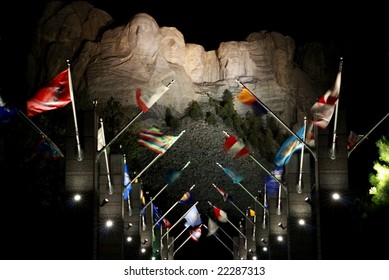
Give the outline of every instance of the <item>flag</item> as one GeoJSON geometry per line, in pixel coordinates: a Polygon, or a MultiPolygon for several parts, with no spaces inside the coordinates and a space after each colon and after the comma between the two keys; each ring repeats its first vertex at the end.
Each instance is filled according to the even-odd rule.
{"type": "Polygon", "coordinates": [[[261,116],[267,114],[267,110],[259,103],[255,97],[247,88],[243,87],[241,91],[236,97],[238,101],[242,103],[243,104],[250,106],[255,114],[261,116]]]}
{"type": "Polygon", "coordinates": [[[192,198],[192,194],[188,191],[187,193],[186,191],[179,201],[179,203],[184,204],[188,204],[193,200],[192,198]]]}
{"type": "MultiPolygon", "coordinates": [[[[280,148],[277,154],[276,154],[274,162],[277,167],[279,167],[287,164],[294,152],[298,151],[299,150],[303,147],[303,143],[302,143],[293,135],[290,136],[290,137],[286,139],[280,148]]],[[[300,139],[304,139],[304,134],[305,130],[303,125],[296,133],[296,134],[300,139]]]]}
{"type": "Polygon", "coordinates": [[[41,88],[36,92],[36,94],[27,101],[27,116],[31,117],[47,111],[57,109],[65,106],[71,102],[71,98],[69,84],[69,77],[68,68],[60,73],[50,81],[48,85],[41,88]]]}
{"type": "Polygon", "coordinates": [[[155,205],[154,203],[153,205],[153,213],[154,223],[158,223],[157,222],[159,223],[155,225],[157,226],[155,227],[160,228],[162,224],[162,221],[158,221],[160,220],[162,216],[160,210],[155,205]]]}
{"type": "Polygon", "coordinates": [[[230,135],[225,141],[224,145],[223,146],[223,150],[229,154],[234,158],[236,158],[250,154],[250,151],[246,148],[244,144],[235,137],[230,135]]]}
{"type": "Polygon", "coordinates": [[[208,232],[207,236],[209,236],[214,235],[219,228],[218,224],[210,218],[208,218],[208,232]]]}
{"type": "MultiPolygon", "coordinates": [[[[265,178],[265,183],[266,193],[270,195],[277,194],[280,183],[275,180],[272,176],[268,175],[265,178]]],[[[282,179],[284,168],[283,164],[282,166],[277,167],[273,170],[271,172],[277,180],[278,179],[281,183],[282,181],[282,179]]]]}
{"type": "Polygon", "coordinates": [[[254,210],[250,208],[249,211],[249,216],[254,217],[256,214],[254,210]]]}
{"type": "Polygon", "coordinates": [[[44,158],[51,159],[56,159],[62,157],[62,156],[50,143],[46,138],[42,138],[37,145],[37,153],[41,154],[44,158]]]}
{"type": "Polygon", "coordinates": [[[104,129],[102,125],[101,126],[98,130],[98,136],[97,147],[97,151],[99,151],[105,147],[106,145],[104,131],[104,129]]]}
{"type": "Polygon", "coordinates": [[[332,88],[327,91],[324,95],[318,99],[311,109],[311,113],[313,117],[313,124],[323,129],[327,127],[331,119],[334,112],[335,106],[339,98],[341,83],[342,61],[339,66],[338,74],[337,75],[336,80],[332,88]]]}
{"type": "Polygon", "coordinates": [[[182,170],[170,169],[169,169],[167,173],[166,183],[170,185],[174,183],[181,175],[182,174],[182,170]]]}
{"type": "Polygon", "coordinates": [[[163,85],[161,85],[151,90],[150,93],[142,93],[142,90],[139,88],[137,88],[136,93],[136,100],[139,107],[143,112],[147,112],[162,96],[162,95],[170,88],[163,85]]]}
{"type": "Polygon", "coordinates": [[[223,222],[223,223],[228,221],[227,213],[222,210],[221,209],[214,206],[213,205],[214,209],[213,207],[214,213],[215,215],[218,220],[218,221],[223,222]]]}
{"type": "Polygon", "coordinates": [[[199,241],[202,232],[201,225],[199,226],[195,229],[193,230],[189,230],[190,237],[195,241],[199,241]]]}
{"type": "Polygon", "coordinates": [[[188,226],[195,227],[201,224],[202,222],[200,215],[196,206],[195,206],[193,207],[192,207],[190,211],[189,211],[185,217],[186,222],[185,223],[185,227],[190,227],[188,226]]]}
{"type": "Polygon", "coordinates": [[[227,192],[225,192],[225,191],[214,184],[213,185],[222,196],[224,201],[231,200],[231,198],[227,192]]]}
{"type": "Polygon", "coordinates": [[[142,130],[139,137],[138,142],[151,150],[160,154],[162,154],[166,152],[174,143],[178,138],[178,136],[171,136],[165,135],[159,131],[159,129],[155,127],[152,128],[148,130],[142,130]]]}
{"type": "Polygon", "coordinates": [[[231,169],[224,167],[222,167],[224,172],[229,175],[232,180],[234,184],[239,184],[244,178],[245,177],[235,174],[231,169]]]}
{"type": "Polygon", "coordinates": [[[132,184],[129,184],[131,181],[129,174],[128,166],[127,165],[126,161],[124,161],[123,172],[123,186],[125,187],[124,194],[124,200],[127,200],[129,196],[130,191],[132,190],[132,184]]]}
{"type": "Polygon", "coordinates": [[[172,224],[165,218],[162,219],[163,223],[163,226],[166,228],[171,228],[172,226],[172,224]]]}
{"type": "Polygon", "coordinates": [[[9,108],[0,96],[0,122],[4,124],[8,123],[11,119],[17,112],[17,110],[13,108],[9,108]]]}
{"type": "Polygon", "coordinates": [[[347,145],[347,149],[349,150],[353,148],[356,144],[358,142],[362,139],[364,135],[360,135],[354,132],[355,131],[350,131],[348,138],[347,145]]]}

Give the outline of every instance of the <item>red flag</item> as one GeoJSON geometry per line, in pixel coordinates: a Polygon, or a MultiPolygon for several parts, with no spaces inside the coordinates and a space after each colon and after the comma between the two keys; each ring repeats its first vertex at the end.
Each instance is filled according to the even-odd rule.
{"type": "Polygon", "coordinates": [[[230,198],[229,194],[225,192],[225,191],[214,184],[213,185],[222,196],[224,201],[230,200],[230,198]]]}
{"type": "Polygon", "coordinates": [[[224,152],[225,150],[228,154],[232,155],[233,158],[237,158],[243,156],[248,155],[251,153],[250,152],[240,140],[239,142],[237,138],[233,136],[229,136],[226,140],[223,146],[224,152]]]}
{"type": "Polygon", "coordinates": [[[40,88],[36,94],[31,98],[27,102],[27,116],[31,117],[47,111],[57,109],[65,106],[71,102],[70,90],[69,85],[68,72],[68,68],[57,75],[47,86],[40,88]]]}
{"type": "Polygon", "coordinates": [[[214,209],[214,213],[217,219],[221,222],[227,222],[228,220],[228,218],[226,212],[225,212],[219,208],[218,208],[214,206],[213,211],[214,209]]]}
{"type": "Polygon", "coordinates": [[[342,63],[341,61],[339,69],[335,83],[332,88],[327,91],[324,96],[318,99],[311,109],[311,111],[313,118],[313,124],[318,126],[321,128],[325,129],[328,125],[331,119],[335,109],[335,106],[339,98],[341,83],[342,63]]]}

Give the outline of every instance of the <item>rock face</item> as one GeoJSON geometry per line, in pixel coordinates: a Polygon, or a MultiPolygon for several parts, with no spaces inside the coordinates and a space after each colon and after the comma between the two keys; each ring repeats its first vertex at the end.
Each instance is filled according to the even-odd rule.
{"type": "MultiPolygon", "coordinates": [[[[123,105],[133,109],[137,106],[135,95],[137,87],[147,91],[160,85],[175,81],[155,106],[155,112],[164,112],[163,107],[171,107],[176,115],[182,115],[191,101],[208,102],[209,97],[220,99],[226,89],[235,94],[241,90],[241,86],[236,80],[241,81],[248,88],[288,125],[301,123],[311,107],[316,97],[321,95],[324,91],[319,91],[309,76],[296,65],[293,60],[296,46],[292,38],[279,33],[262,31],[250,34],[245,41],[222,42],[217,50],[205,51],[201,45],[185,43],[184,35],[174,27],[160,27],[151,15],[141,13],[136,15],[124,26],[111,27],[112,19],[108,14],[83,1],[73,2],[69,4],[55,1],[49,3],[38,26],[36,41],[30,56],[30,66],[31,88],[35,88],[49,80],[66,66],[66,59],[71,60],[73,85],[76,99],[84,95],[102,102],[113,97],[123,105]]],[[[248,107],[235,103],[237,111],[244,114],[248,107]]],[[[309,59],[314,59],[311,52],[309,59]]]]}

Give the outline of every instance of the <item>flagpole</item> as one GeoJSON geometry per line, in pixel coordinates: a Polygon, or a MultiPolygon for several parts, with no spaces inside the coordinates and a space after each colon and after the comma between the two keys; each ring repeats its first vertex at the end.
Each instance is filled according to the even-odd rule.
{"type": "MultiPolygon", "coordinates": [[[[212,234],[226,249],[230,251],[232,255],[234,255],[233,251],[223,242],[222,241],[219,237],[214,234],[212,234]]],[[[203,224],[204,227],[208,230],[209,230],[207,226],[203,224]]]]}
{"type": "Polygon", "coordinates": [[[330,150],[330,158],[333,160],[337,159],[336,158],[336,150],[335,145],[336,147],[337,129],[337,124],[338,114],[339,102],[339,98],[335,105],[335,111],[334,126],[333,135],[332,146],[330,150]]]}
{"type": "MultiPolygon", "coordinates": [[[[113,193],[111,180],[110,175],[109,163],[108,158],[108,154],[106,149],[104,152],[105,156],[105,160],[107,173],[107,179],[109,190],[109,194],[111,194],[113,193]]],[[[105,134],[104,129],[103,120],[104,119],[100,118],[100,123],[102,131],[103,142],[105,145],[105,134]]]]}
{"type": "MultiPolygon", "coordinates": [[[[263,213],[263,217],[262,228],[265,229],[266,229],[266,213],[267,213],[264,209],[263,213]]],[[[267,205],[267,187],[265,182],[264,191],[264,204],[267,205]]]]}
{"type": "MultiPolygon", "coordinates": [[[[112,145],[115,140],[123,133],[127,130],[127,129],[137,118],[141,116],[144,112],[141,110],[124,128],[101,150],[99,154],[97,154],[97,159],[101,156],[102,152],[111,145],[112,145]]],[[[174,81],[175,83],[175,80],[173,80],[165,86],[169,88],[174,81]]]]}
{"type": "Polygon", "coordinates": [[[174,239],[169,245],[168,243],[168,247],[169,249],[171,245],[184,233],[187,229],[188,228],[184,228],[174,239]]]}
{"type": "MultiPolygon", "coordinates": [[[[256,202],[263,208],[267,211],[266,207],[259,202],[244,186],[240,183],[237,183],[241,188],[253,198],[255,202],[256,202]]],[[[220,163],[216,162],[217,165],[225,172],[223,167],[220,163]]]]}
{"type": "Polygon", "coordinates": [[[316,155],[310,148],[308,144],[303,140],[292,130],[277,116],[261,101],[258,97],[241,82],[238,80],[236,80],[240,85],[248,90],[255,98],[260,105],[265,108],[270,115],[271,115],[284,126],[284,128],[288,130],[291,134],[295,136],[300,143],[307,147],[307,148],[311,153],[315,160],[316,162],[317,158],[316,155]]]}
{"type": "MultiPolygon", "coordinates": [[[[233,201],[229,200],[230,203],[244,216],[245,216],[248,221],[255,226],[254,222],[249,219],[245,214],[233,201]]],[[[217,186],[213,183],[212,182],[213,187],[217,189],[217,186]]]]}
{"type": "MultiPolygon", "coordinates": [[[[163,190],[167,188],[169,185],[170,184],[166,184],[155,196],[151,199],[150,200],[142,209],[141,211],[145,210],[146,209],[148,205],[150,205],[153,201],[154,200],[161,194],[163,190]]],[[[180,170],[182,172],[190,163],[190,161],[188,161],[184,167],[180,170]]],[[[159,222],[155,223],[158,224],[158,223],[159,222]]]]}
{"type": "MultiPolygon", "coordinates": [[[[179,204],[179,201],[181,200],[176,201],[168,210],[167,210],[165,214],[161,215],[163,216],[161,217],[160,218],[156,223],[157,224],[161,221],[162,221],[165,216],[178,204],[179,204]]],[[[193,184],[188,191],[189,193],[195,186],[195,184],[193,184]]]]}
{"type": "Polygon", "coordinates": [[[17,109],[17,113],[30,125],[45,139],[49,142],[60,155],[62,157],[64,157],[64,155],[62,152],[48,136],[44,134],[42,130],[38,129],[40,128],[34,124],[21,110],[17,109]]]}
{"type": "Polygon", "coordinates": [[[389,113],[387,113],[371,130],[358,141],[348,153],[348,158],[352,152],[353,151],[354,151],[357,146],[361,143],[371,134],[373,130],[377,128],[389,115],[389,113]]]}
{"type": "MultiPolygon", "coordinates": [[[[299,178],[297,188],[297,193],[302,193],[302,183],[303,167],[304,151],[304,147],[306,146],[302,146],[301,151],[300,157],[300,161],[299,178]]],[[[306,132],[306,125],[307,119],[305,115],[304,120],[304,132],[303,136],[305,140],[306,132]]]]}
{"type": "Polygon", "coordinates": [[[73,116],[75,128],[76,141],[77,145],[78,155],[78,161],[82,161],[83,160],[83,156],[82,152],[81,147],[79,136],[79,132],[78,128],[76,112],[74,96],[73,89],[71,73],[70,65],[69,60],[67,60],[68,68],[68,74],[69,88],[72,106],[73,116]]]}
{"type": "Polygon", "coordinates": [[[281,215],[281,189],[279,186],[278,191],[278,196],[277,211],[277,215],[281,215]]]}

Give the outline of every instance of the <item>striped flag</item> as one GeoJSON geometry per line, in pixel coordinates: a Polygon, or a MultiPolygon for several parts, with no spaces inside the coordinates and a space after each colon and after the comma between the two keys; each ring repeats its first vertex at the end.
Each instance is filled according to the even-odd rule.
{"type": "Polygon", "coordinates": [[[137,140],[139,144],[143,145],[153,151],[157,153],[162,154],[166,152],[174,143],[178,138],[178,136],[171,136],[162,134],[159,129],[155,127],[154,127],[148,130],[142,130],[140,134],[139,139],[137,140]]]}
{"type": "Polygon", "coordinates": [[[231,198],[227,192],[225,192],[225,191],[214,184],[213,185],[216,189],[222,196],[224,201],[231,200],[231,198]]]}
{"type": "Polygon", "coordinates": [[[186,222],[185,223],[185,227],[190,227],[188,226],[195,227],[199,225],[203,223],[202,222],[200,214],[196,206],[195,205],[185,217],[186,222]]]}
{"type": "MultiPolygon", "coordinates": [[[[292,156],[294,152],[298,151],[299,150],[303,147],[303,144],[293,135],[292,135],[284,141],[277,154],[276,154],[274,162],[277,167],[279,167],[287,164],[292,156]]],[[[305,135],[305,129],[304,124],[296,133],[296,134],[299,138],[303,140],[305,138],[304,133],[305,135]]]]}
{"type": "Polygon", "coordinates": [[[250,151],[246,148],[244,144],[235,137],[231,135],[225,140],[225,142],[223,146],[223,150],[233,157],[233,158],[237,158],[242,156],[249,155],[250,153],[250,151]]]}
{"type": "Polygon", "coordinates": [[[247,88],[243,87],[241,91],[236,97],[238,101],[242,103],[242,104],[249,105],[255,114],[261,116],[267,114],[267,110],[259,103],[255,97],[247,88]]]}

